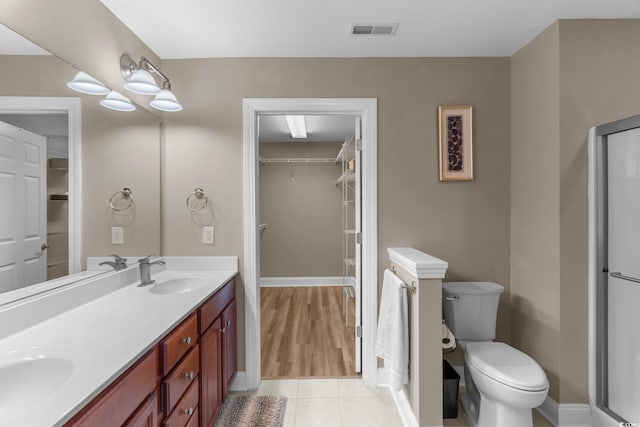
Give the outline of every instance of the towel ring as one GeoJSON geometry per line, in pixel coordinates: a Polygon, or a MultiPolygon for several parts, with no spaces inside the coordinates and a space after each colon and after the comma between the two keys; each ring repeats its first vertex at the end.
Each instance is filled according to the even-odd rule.
{"type": "Polygon", "coordinates": [[[132,207],[134,202],[133,193],[130,188],[125,187],[121,190],[114,193],[109,200],[109,205],[111,209],[118,212],[123,211],[132,207]],[[113,202],[117,195],[121,195],[122,198],[128,200],[128,204],[124,207],[119,209],[114,206],[113,202]]]}
{"type": "Polygon", "coordinates": [[[199,211],[203,209],[207,206],[208,202],[208,198],[206,194],[202,188],[195,188],[193,192],[187,196],[186,201],[186,205],[189,210],[195,212],[199,211]],[[198,208],[192,208],[190,205],[190,199],[194,198],[194,197],[198,200],[203,201],[202,205],[198,208]]]}

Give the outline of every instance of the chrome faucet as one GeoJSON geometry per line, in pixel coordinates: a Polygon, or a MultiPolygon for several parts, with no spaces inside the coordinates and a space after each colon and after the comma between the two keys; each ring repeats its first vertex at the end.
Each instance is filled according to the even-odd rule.
{"type": "Polygon", "coordinates": [[[106,261],[99,263],[100,266],[104,265],[108,265],[110,266],[116,271],[124,269],[127,267],[127,259],[119,256],[115,254],[111,255],[108,256],[114,257],[114,261],[106,261]]]}
{"type": "Polygon", "coordinates": [[[155,261],[150,263],[150,259],[156,255],[150,255],[146,257],[138,260],[140,272],[141,282],[139,286],[146,286],[154,283],[156,280],[151,280],[150,271],[152,265],[164,265],[166,261],[160,260],[155,261]]]}

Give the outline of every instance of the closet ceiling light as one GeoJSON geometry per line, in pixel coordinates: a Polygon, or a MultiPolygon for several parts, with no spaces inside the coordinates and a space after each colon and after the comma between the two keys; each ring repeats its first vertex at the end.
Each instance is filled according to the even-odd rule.
{"type": "Polygon", "coordinates": [[[301,115],[286,115],[285,117],[290,131],[291,137],[295,139],[302,139],[307,138],[307,134],[305,121],[305,117],[301,115]]]}
{"type": "Polygon", "coordinates": [[[130,100],[121,94],[117,92],[112,90],[105,98],[100,101],[101,105],[107,108],[118,111],[134,111],[136,108],[130,100]]]}
{"type": "Polygon", "coordinates": [[[75,76],[73,80],[67,83],[68,87],[78,92],[93,95],[107,95],[111,90],[99,81],[88,74],[84,72],[80,71],[75,76]]]}

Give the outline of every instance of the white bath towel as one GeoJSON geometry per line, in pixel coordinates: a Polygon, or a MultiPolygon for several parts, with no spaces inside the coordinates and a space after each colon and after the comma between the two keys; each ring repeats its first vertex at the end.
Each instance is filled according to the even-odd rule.
{"type": "Polygon", "coordinates": [[[409,346],[407,290],[401,286],[404,284],[400,278],[388,269],[384,273],[384,277],[377,332],[376,347],[376,355],[384,360],[384,365],[389,374],[389,381],[391,389],[400,391],[402,384],[408,383],[408,354],[409,346]]]}

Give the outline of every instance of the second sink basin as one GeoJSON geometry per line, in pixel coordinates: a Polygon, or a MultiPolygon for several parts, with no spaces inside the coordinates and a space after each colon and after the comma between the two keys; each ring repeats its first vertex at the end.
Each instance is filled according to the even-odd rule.
{"type": "Polygon", "coordinates": [[[166,295],[184,293],[206,286],[209,282],[206,277],[194,275],[184,275],[186,276],[174,277],[159,281],[151,288],[150,292],[156,294],[166,295]]]}
{"type": "Polygon", "coordinates": [[[60,358],[43,358],[22,360],[0,367],[0,417],[0,424],[7,422],[38,405],[55,394],[72,375],[75,366],[72,361],[60,358]]]}

